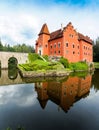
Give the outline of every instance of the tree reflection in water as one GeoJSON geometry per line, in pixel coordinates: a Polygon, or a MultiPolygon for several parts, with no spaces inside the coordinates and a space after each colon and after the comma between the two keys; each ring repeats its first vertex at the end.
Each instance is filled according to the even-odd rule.
{"type": "MultiPolygon", "coordinates": [[[[19,127],[15,130],[25,130],[23,127],[19,127]]],[[[9,127],[5,130],[11,130],[13,129],[9,127]]]]}

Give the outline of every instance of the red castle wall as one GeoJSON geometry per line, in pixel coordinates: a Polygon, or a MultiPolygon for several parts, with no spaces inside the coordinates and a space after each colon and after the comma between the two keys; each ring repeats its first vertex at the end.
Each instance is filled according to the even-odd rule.
{"type": "Polygon", "coordinates": [[[74,28],[70,22],[68,25],[67,23],[67,26],[62,29],[58,30],[54,31],[56,32],[49,33],[48,29],[46,24],[44,24],[39,34],[39,36],[36,42],[36,53],[38,53],[42,55],[55,56],[63,56],[63,57],[68,59],[70,63],[71,62],[75,62],[82,61],[86,60],[87,62],[91,62],[93,61],[92,54],[93,56],[92,44],[92,40],[90,38],[83,35],[77,32],[74,28]]]}

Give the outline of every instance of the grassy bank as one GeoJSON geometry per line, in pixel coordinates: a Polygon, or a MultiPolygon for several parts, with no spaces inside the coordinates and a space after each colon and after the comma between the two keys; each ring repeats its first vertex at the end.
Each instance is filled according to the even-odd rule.
{"type": "Polygon", "coordinates": [[[62,57],[61,56],[60,60],[56,61],[49,60],[47,56],[42,57],[37,54],[29,54],[28,59],[29,59],[27,63],[25,64],[19,64],[18,66],[21,71],[24,72],[24,75],[28,74],[28,76],[30,75],[31,77],[33,73],[34,76],[58,76],[67,75],[65,74],[69,72],[73,71],[71,72],[80,71],[87,71],[88,69],[88,65],[84,62],[69,63],[68,60],[62,57]]]}
{"type": "Polygon", "coordinates": [[[99,62],[94,62],[94,65],[96,69],[99,69],[99,62]]]}

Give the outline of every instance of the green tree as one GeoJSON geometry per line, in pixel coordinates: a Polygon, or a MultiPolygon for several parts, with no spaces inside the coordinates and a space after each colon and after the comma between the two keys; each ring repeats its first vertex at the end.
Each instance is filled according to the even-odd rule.
{"type": "Polygon", "coordinates": [[[34,47],[29,45],[26,45],[25,43],[21,44],[23,45],[19,44],[12,46],[8,45],[10,44],[5,44],[4,47],[1,41],[1,38],[0,40],[0,51],[14,52],[21,52],[30,53],[34,53],[35,51],[34,47]]]}
{"type": "Polygon", "coordinates": [[[3,44],[2,46],[1,38],[0,40],[0,51],[3,51],[3,44]]]}
{"type": "Polygon", "coordinates": [[[99,62],[99,36],[96,40],[96,44],[94,41],[93,48],[93,61],[95,62],[99,62]]]}

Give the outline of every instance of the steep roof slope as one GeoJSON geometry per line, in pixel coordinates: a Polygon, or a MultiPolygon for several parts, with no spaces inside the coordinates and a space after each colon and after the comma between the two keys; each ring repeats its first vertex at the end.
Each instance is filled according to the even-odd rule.
{"type": "Polygon", "coordinates": [[[40,31],[39,35],[44,34],[50,35],[48,28],[46,23],[44,24],[43,25],[40,31]]]}
{"type": "Polygon", "coordinates": [[[57,30],[53,32],[50,34],[50,38],[49,41],[59,38],[63,36],[63,32],[60,28],[59,30],[57,30]]]}

